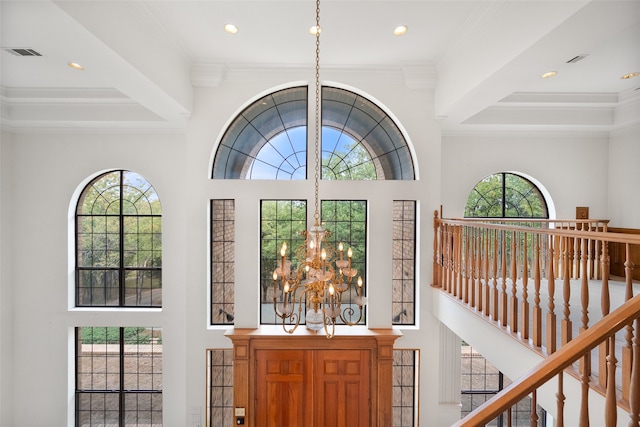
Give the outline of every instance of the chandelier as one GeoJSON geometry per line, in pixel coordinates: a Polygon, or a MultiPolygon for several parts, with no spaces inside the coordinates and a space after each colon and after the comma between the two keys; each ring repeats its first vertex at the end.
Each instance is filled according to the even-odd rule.
{"type": "Polygon", "coordinates": [[[320,90],[319,69],[320,47],[320,0],[316,0],[316,24],[314,28],[316,39],[315,68],[315,136],[314,140],[315,168],[314,182],[315,190],[314,225],[308,230],[303,231],[304,243],[297,248],[292,249],[292,259],[297,260],[297,265],[287,258],[287,243],[283,242],[280,252],[279,266],[273,271],[273,300],[275,313],[281,319],[284,330],[291,334],[297,329],[302,319],[302,311],[306,308],[304,318],[307,328],[316,332],[323,330],[328,339],[334,336],[336,323],[342,323],[350,326],[363,322],[363,308],[366,303],[366,298],[363,294],[363,282],[360,276],[355,281],[355,297],[349,299],[353,302],[343,304],[343,294],[354,292],[351,286],[358,271],[352,267],[352,249],[348,248],[345,255],[343,242],[339,243],[337,249],[326,240],[332,234],[320,225],[319,204],[319,151],[321,126],[320,121],[320,90]]]}

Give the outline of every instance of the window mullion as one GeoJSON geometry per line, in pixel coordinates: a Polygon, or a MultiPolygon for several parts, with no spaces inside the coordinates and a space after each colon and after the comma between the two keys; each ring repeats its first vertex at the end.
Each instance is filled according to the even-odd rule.
{"type": "Polygon", "coordinates": [[[125,356],[124,345],[124,327],[119,327],[119,349],[120,353],[119,358],[119,404],[120,408],[119,413],[119,423],[120,427],[125,427],[125,414],[126,410],[125,405],[124,375],[125,356]]]}

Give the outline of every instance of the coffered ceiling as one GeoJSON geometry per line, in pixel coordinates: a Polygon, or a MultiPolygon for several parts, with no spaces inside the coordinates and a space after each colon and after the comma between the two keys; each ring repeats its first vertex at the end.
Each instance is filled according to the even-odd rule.
{"type": "MultiPolygon", "coordinates": [[[[640,0],[583,0],[321,0],[321,65],[323,70],[364,72],[399,77],[410,89],[435,91],[435,114],[445,131],[521,129],[610,131],[640,124],[640,77],[621,79],[623,75],[640,71],[640,0]],[[409,28],[404,36],[393,36],[392,30],[401,23],[409,28]],[[542,73],[557,71],[556,77],[541,79],[542,73]]],[[[0,1],[1,37],[1,123],[4,129],[16,132],[33,129],[183,129],[193,109],[194,86],[224,86],[225,80],[248,78],[258,69],[308,78],[314,64],[315,38],[307,31],[315,22],[314,0],[170,0],[40,1],[0,1]],[[222,28],[231,22],[240,30],[230,35],[222,28]],[[84,67],[83,72],[67,66],[72,61],[84,67]]]]}

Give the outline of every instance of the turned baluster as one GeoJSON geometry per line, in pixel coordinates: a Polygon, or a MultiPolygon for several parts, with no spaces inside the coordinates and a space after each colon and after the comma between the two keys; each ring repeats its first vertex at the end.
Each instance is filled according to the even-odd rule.
{"type": "Polygon", "coordinates": [[[477,249],[476,245],[477,241],[477,229],[474,229],[472,236],[471,249],[471,263],[472,273],[469,285],[469,303],[468,303],[470,307],[475,307],[475,281],[478,274],[477,269],[477,264],[476,260],[477,256],[477,249]]]}
{"type": "Polygon", "coordinates": [[[484,293],[484,315],[489,318],[490,314],[490,266],[489,266],[491,242],[491,231],[487,230],[485,234],[485,243],[484,250],[485,254],[484,259],[484,270],[485,274],[484,293]]]}
{"type": "Polygon", "coordinates": [[[564,278],[563,285],[563,296],[564,300],[563,309],[563,319],[561,323],[561,345],[564,345],[572,339],[572,322],[570,319],[570,290],[571,288],[569,266],[569,252],[567,246],[568,239],[566,237],[562,239],[564,240],[563,263],[562,273],[564,278]]]}
{"type": "Polygon", "coordinates": [[[493,230],[493,273],[492,296],[492,319],[498,323],[499,304],[498,306],[498,271],[497,267],[498,251],[498,230],[493,230]]]}
{"type": "Polygon", "coordinates": [[[438,218],[438,212],[436,209],[434,212],[434,231],[433,254],[433,260],[432,283],[433,287],[442,287],[439,274],[441,273],[440,255],[441,255],[440,245],[438,243],[442,241],[441,230],[440,222],[438,218]]]}
{"type": "Polygon", "coordinates": [[[640,318],[635,319],[635,337],[633,347],[631,377],[629,389],[629,396],[628,400],[630,405],[630,418],[629,427],[636,427],[640,426],[640,318]]]}
{"type": "Polygon", "coordinates": [[[529,313],[528,290],[528,250],[527,252],[528,244],[528,236],[525,231],[523,238],[523,256],[522,279],[522,286],[521,317],[521,331],[522,339],[526,341],[529,339],[529,313]]]}
{"type": "MultiPolygon", "coordinates": [[[[632,345],[634,336],[633,323],[631,323],[625,327],[625,342],[622,349],[622,395],[623,399],[628,399],[629,397],[630,382],[632,369],[631,366],[635,361],[633,359],[632,345]]],[[[631,248],[629,243],[627,243],[625,249],[626,249],[625,268],[625,302],[633,298],[633,269],[634,265],[631,259],[631,248]]],[[[636,329],[635,333],[636,335],[640,332],[636,329]]]]}
{"type": "MultiPolygon", "coordinates": [[[[586,246],[586,239],[582,239],[581,248],[580,250],[582,255],[580,259],[581,270],[580,268],[581,276],[581,291],[582,317],[581,319],[582,323],[579,329],[580,333],[581,333],[588,329],[589,315],[588,308],[589,304],[589,300],[588,277],[586,273],[587,259],[585,252],[586,246]]],[[[591,376],[591,354],[587,352],[581,360],[580,370],[587,376],[591,376]]],[[[605,375],[606,371],[600,374],[605,375]]]]}
{"type": "Polygon", "coordinates": [[[605,340],[609,342],[609,353],[607,357],[607,375],[605,402],[605,423],[607,427],[614,427],[617,423],[617,401],[615,380],[616,382],[615,374],[617,362],[615,355],[615,335],[605,340]]]}
{"type": "Polygon", "coordinates": [[[511,302],[510,309],[511,307],[510,320],[510,328],[512,333],[518,333],[518,310],[517,287],[517,235],[516,231],[512,231],[511,254],[511,279],[512,285],[511,298],[511,302]]]}
{"type": "Polygon", "coordinates": [[[556,344],[557,338],[556,325],[555,302],[555,278],[554,261],[555,257],[554,252],[554,243],[552,237],[549,240],[549,248],[548,269],[547,273],[548,279],[548,299],[547,326],[547,352],[550,354],[556,352],[556,344]]]}
{"type": "Polygon", "coordinates": [[[461,246],[461,238],[462,226],[457,226],[454,228],[453,239],[453,296],[459,297],[459,287],[461,282],[460,278],[461,270],[460,254],[461,246]]]}
{"type": "Polygon", "coordinates": [[[466,241],[465,248],[465,271],[463,287],[463,300],[465,304],[469,304],[469,281],[472,276],[471,246],[471,229],[467,228],[466,236],[465,241],[466,241]]]}
{"type": "Polygon", "coordinates": [[[447,228],[447,256],[446,275],[447,277],[446,282],[446,286],[447,290],[450,294],[453,293],[453,277],[452,273],[453,267],[452,269],[453,263],[453,226],[449,225],[447,228]]]}
{"type": "Polygon", "coordinates": [[[579,427],[589,427],[589,409],[588,405],[589,383],[589,377],[583,369],[580,379],[581,381],[581,402],[580,406],[579,427]]]}
{"type": "MultiPolygon", "coordinates": [[[[601,269],[602,273],[601,300],[601,306],[602,318],[610,313],[610,296],[608,278],[609,275],[608,270],[608,263],[606,260],[607,256],[607,242],[603,241],[602,244],[602,257],[601,261],[603,268],[601,269]]],[[[609,343],[607,339],[599,345],[599,382],[600,386],[605,387],[607,386],[607,380],[608,370],[606,370],[606,358],[609,351],[609,343]]]]}
{"type": "Polygon", "coordinates": [[[483,265],[483,252],[484,242],[483,238],[484,234],[484,230],[480,230],[477,243],[478,252],[477,263],[477,308],[478,312],[483,312],[483,285],[482,283],[483,273],[482,269],[483,265]]]}
{"type": "Polygon", "coordinates": [[[534,346],[539,347],[542,345],[542,312],[540,304],[541,269],[540,248],[540,235],[536,235],[535,244],[535,257],[534,280],[534,297],[533,320],[533,342],[534,346]]]}
{"type": "Polygon", "coordinates": [[[501,233],[501,240],[502,238],[501,249],[502,252],[501,257],[502,287],[500,297],[500,301],[501,305],[500,309],[501,321],[501,325],[506,328],[507,322],[507,318],[508,314],[507,310],[508,306],[507,287],[506,248],[506,231],[503,230],[501,233]]]}
{"type": "Polygon", "coordinates": [[[558,375],[558,391],[556,394],[557,406],[556,423],[556,427],[564,427],[564,403],[566,399],[563,389],[563,377],[564,373],[562,370],[558,375]]]}

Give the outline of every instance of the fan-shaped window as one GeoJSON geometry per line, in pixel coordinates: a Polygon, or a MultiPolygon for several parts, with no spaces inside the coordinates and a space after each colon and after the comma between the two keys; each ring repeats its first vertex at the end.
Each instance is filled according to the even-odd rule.
{"type": "Polygon", "coordinates": [[[546,202],[541,192],[535,184],[523,177],[515,174],[502,172],[488,176],[476,184],[468,197],[464,217],[495,218],[548,218],[548,211],[546,202]]]}
{"type": "Polygon", "coordinates": [[[103,174],[94,179],[83,191],[78,202],[76,212],[76,306],[143,307],[158,307],[162,306],[161,279],[162,249],[161,244],[161,205],[154,188],[141,176],[133,172],[120,170],[103,174]]]}
{"type": "MultiPolygon", "coordinates": [[[[307,179],[307,132],[308,88],[304,86],[285,89],[268,95],[252,103],[233,121],[224,134],[214,159],[213,179],[307,179]]],[[[407,144],[399,128],[383,110],[370,101],[352,92],[332,87],[323,87],[322,92],[322,179],[341,180],[414,180],[413,161],[407,144]]]]}
{"type": "Polygon", "coordinates": [[[413,162],[406,141],[397,125],[382,109],[367,99],[352,92],[332,87],[322,87],[322,118],[323,134],[322,147],[323,179],[374,179],[397,180],[414,180],[413,162]]]}

